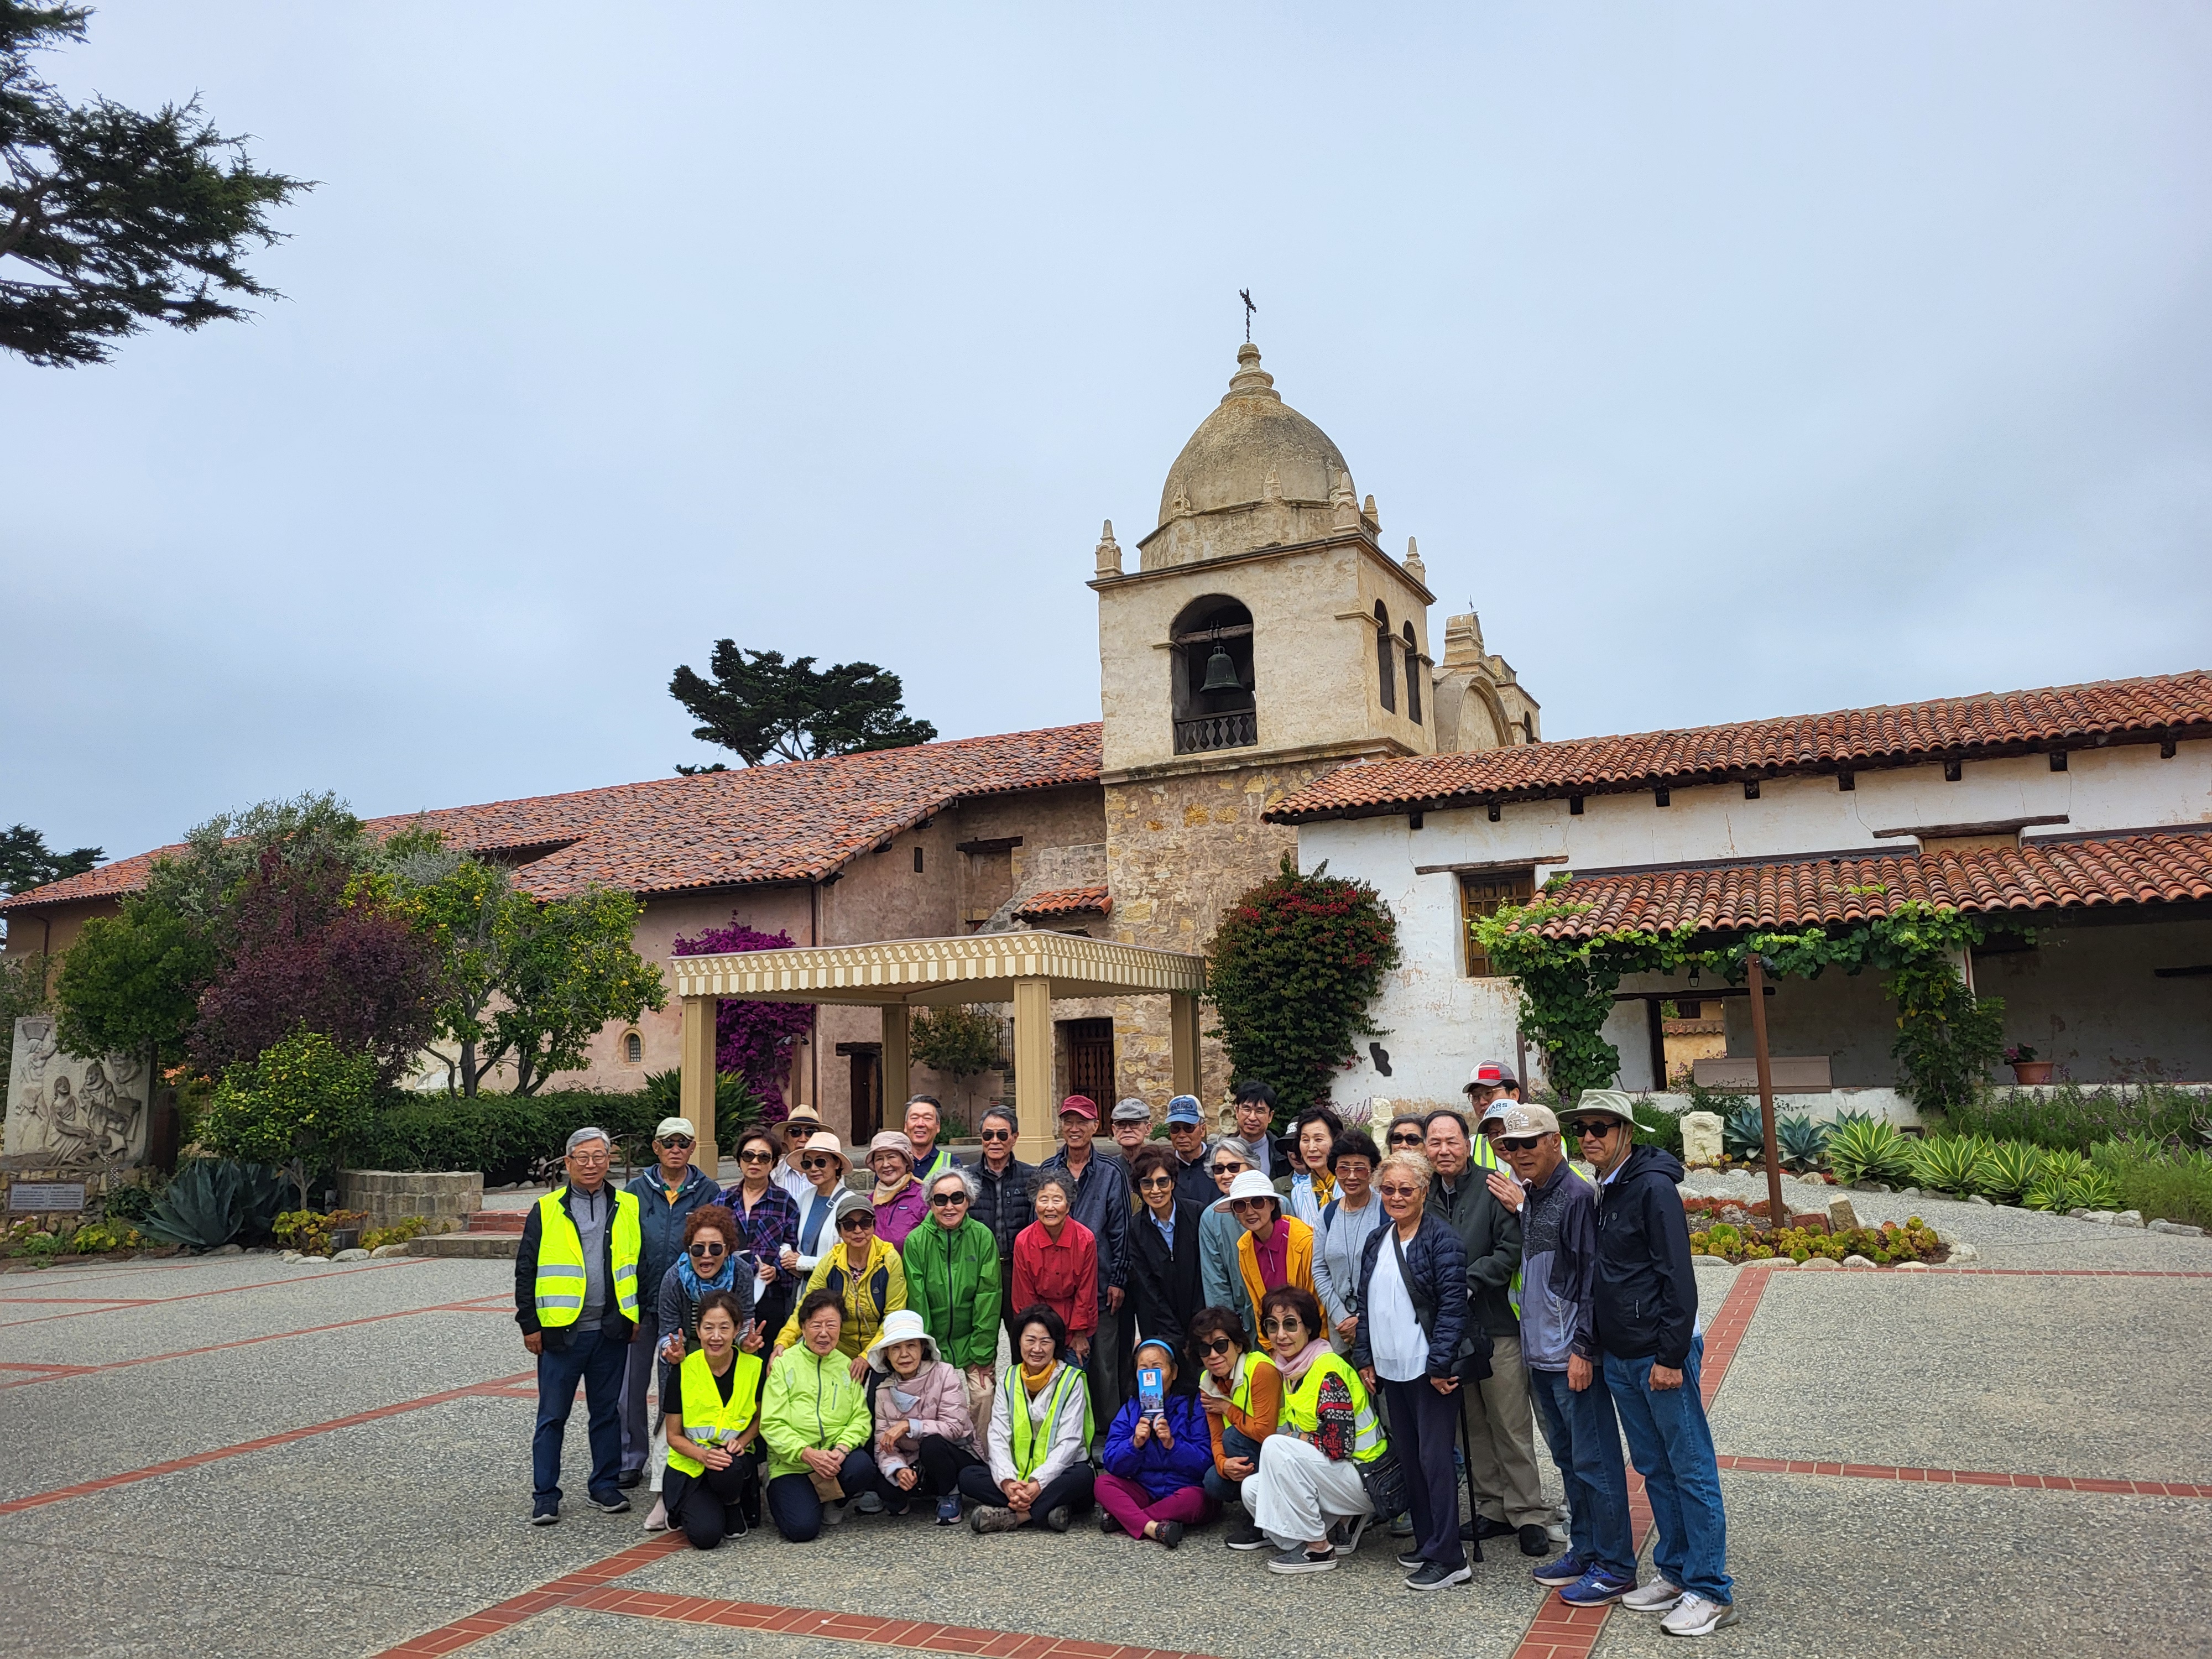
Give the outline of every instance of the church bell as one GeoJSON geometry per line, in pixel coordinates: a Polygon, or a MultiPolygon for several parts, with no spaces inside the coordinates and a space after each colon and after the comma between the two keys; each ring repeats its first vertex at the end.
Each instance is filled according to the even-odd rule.
{"type": "Polygon", "coordinates": [[[1207,662],[1206,678],[1200,690],[1206,693],[1243,690],[1232,658],[1218,641],[1207,662]]]}

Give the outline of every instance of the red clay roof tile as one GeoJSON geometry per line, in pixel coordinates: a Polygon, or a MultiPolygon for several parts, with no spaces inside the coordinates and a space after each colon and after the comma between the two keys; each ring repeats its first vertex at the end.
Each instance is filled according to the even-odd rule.
{"type": "Polygon", "coordinates": [[[1355,765],[1331,773],[1277,804],[1263,816],[1270,822],[1292,823],[1483,801],[1629,792],[1657,787],[1911,764],[1936,757],[1965,758],[2165,738],[2212,736],[2212,673],[2193,671],[2172,675],[1887,706],[1675,731],[1545,742],[1489,750],[1414,757],[1355,765]]]}
{"type": "MultiPolygon", "coordinates": [[[[1101,726],[1091,723],[696,775],[369,820],[370,830],[383,835],[417,823],[443,832],[449,844],[479,852],[541,853],[518,864],[517,884],[540,899],[563,896],[593,884],[650,895],[703,887],[817,880],[885,840],[965,798],[1096,782],[1100,774],[1101,726]]],[[[123,860],[0,902],[0,912],[119,896],[142,888],[154,858],[182,850],[173,847],[123,860]]]]}
{"type": "Polygon", "coordinates": [[[1881,917],[1900,899],[1919,900],[1972,913],[2000,914],[2212,899],[2212,833],[2146,833],[2116,837],[2027,842],[2020,846],[1832,857],[1801,861],[1761,862],[1583,878],[1569,881],[1559,898],[1590,908],[1543,931],[1554,937],[1585,937],[1604,930],[1656,931],[1689,923],[1708,933],[1844,924],[1881,917]]]}
{"type": "Polygon", "coordinates": [[[1052,890],[1038,893],[1014,913],[1018,920],[1029,920],[1083,913],[1110,914],[1111,903],[1109,889],[1103,885],[1052,890]]]}

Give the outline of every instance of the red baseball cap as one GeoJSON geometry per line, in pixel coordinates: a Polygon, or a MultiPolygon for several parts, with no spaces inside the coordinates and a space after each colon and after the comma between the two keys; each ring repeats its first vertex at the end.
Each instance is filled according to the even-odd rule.
{"type": "Polygon", "coordinates": [[[1088,1097],[1079,1094],[1065,1097],[1060,1109],[1060,1115],[1073,1114],[1093,1121],[1098,1121],[1099,1114],[1097,1104],[1088,1097]]]}

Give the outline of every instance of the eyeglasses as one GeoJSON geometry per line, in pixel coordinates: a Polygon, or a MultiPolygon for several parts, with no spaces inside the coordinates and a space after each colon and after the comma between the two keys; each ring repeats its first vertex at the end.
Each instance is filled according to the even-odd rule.
{"type": "Polygon", "coordinates": [[[608,1151],[602,1147],[597,1150],[580,1149],[567,1154],[571,1162],[585,1165],[610,1163],[611,1156],[608,1151]]]}
{"type": "Polygon", "coordinates": [[[1409,1198],[1418,1195],[1421,1189],[1413,1185],[1378,1185],[1376,1190],[1380,1196],[1386,1199],[1397,1198],[1409,1198]]]}
{"type": "Polygon", "coordinates": [[[1617,1126],[1617,1120],[1583,1120],[1568,1126],[1570,1132],[1583,1139],[1602,1139],[1610,1135],[1617,1126]]]}
{"type": "Polygon", "coordinates": [[[1175,1185],[1171,1176],[1158,1174],[1140,1179],[1138,1184],[1140,1190],[1157,1190],[1171,1188],[1175,1185]]]}
{"type": "Polygon", "coordinates": [[[987,1129],[981,1132],[978,1139],[986,1143],[1011,1140],[1012,1137],[1011,1131],[1002,1130],[994,1131],[987,1129]]]}
{"type": "Polygon", "coordinates": [[[678,1135],[663,1138],[658,1144],[673,1150],[689,1150],[695,1146],[696,1141],[692,1137],[678,1135]]]}
{"type": "Polygon", "coordinates": [[[1302,1320],[1295,1316],[1285,1319],[1264,1321],[1261,1328],[1267,1334],[1279,1336],[1290,1336],[1302,1333],[1304,1329],[1302,1320]]]}
{"type": "Polygon", "coordinates": [[[1339,1165],[1332,1171],[1340,1182],[1348,1177],[1364,1178],[1371,1175],[1371,1167],[1364,1158],[1347,1158],[1340,1160],[1339,1165]]]}
{"type": "Polygon", "coordinates": [[[803,1157],[799,1166],[803,1171],[818,1171],[830,1168],[837,1161],[827,1156],[803,1157]]]}
{"type": "Polygon", "coordinates": [[[688,1246],[688,1254],[696,1259],[712,1259],[726,1254],[726,1247],[721,1243],[700,1242],[688,1246]]]}
{"type": "Polygon", "coordinates": [[[933,1193],[928,1200],[932,1207],[956,1207],[968,1202],[967,1194],[963,1192],[933,1193]]]}
{"type": "Polygon", "coordinates": [[[1509,1152],[1523,1152],[1532,1150],[1540,1143],[1541,1136],[1519,1136],[1516,1137],[1498,1137],[1493,1143],[1498,1150],[1509,1152]]]}
{"type": "Polygon", "coordinates": [[[1267,1206],[1273,1200],[1255,1197],[1249,1197],[1244,1199],[1231,1200],[1231,1207],[1234,1212],[1267,1206]]]}
{"type": "Polygon", "coordinates": [[[839,1222],[839,1231],[872,1231],[874,1224],[874,1217],[871,1214],[850,1214],[839,1222]]]}
{"type": "Polygon", "coordinates": [[[1201,1355],[1211,1357],[1232,1352],[1236,1346],[1235,1343],[1225,1337],[1200,1344],[1201,1355]]]}
{"type": "Polygon", "coordinates": [[[775,1152],[749,1149],[740,1152],[738,1156],[739,1161],[745,1164],[772,1164],[776,1159],[775,1152]]]}

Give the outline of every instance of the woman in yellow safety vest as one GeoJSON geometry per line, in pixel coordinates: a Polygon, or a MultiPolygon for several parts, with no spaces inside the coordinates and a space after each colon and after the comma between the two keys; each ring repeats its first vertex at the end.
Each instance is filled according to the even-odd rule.
{"type": "Polygon", "coordinates": [[[1007,1531],[1040,1519],[1049,1530],[1066,1532],[1073,1516],[1091,1508],[1094,1474],[1088,1460],[1092,1424],[1085,1375],[1059,1359],[1067,1340],[1066,1324],[1054,1310],[1038,1304],[1022,1310],[1012,1322],[1017,1363],[1009,1366],[994,1398],[988,1438],[988,1478],[974,1468],[962,1473],[963,1492],[978,1501],[969,1522],[978,1534],[1007,1531]]]}
{"type": "Polygon", "coordinates": [[[1276,1431],[1262,1443],[1255,1471],[1243,1485],[1242,1498],[1254,1522],[1279,1552],[1268,1561],[1269,1570],[1287,1574],[1334,1571],[1341,1553],[1352,1553],[1374,1510],[1360,1467],[1380,1460],[1389,1449],[1373,1401],[1358,1373],[1329,1347],[1318,1304],[1309,1291],[1288,1286],[1267,1291],[1261,1306],[1261,1325],[1284,1382],[1276,1431]]]}
{"type": "Polygon", "coordinates": [[[1197,1396],[1208,1421],[1214,1464],[1203,1480],[1204,1491],[1228,1510],[1228,1548],[1249,1552],[1267,1547],[1267,1538],[1251,1522],[1241,1502],[1241,1484],[1254,1473],[1262,1443],[1274,1432],[1279,1419],[1281,1377],[1267,1354],[1255,1348],[1237,1315],[1226,1306],[1200,1309],[1189,1323],[1187,1339],[1192,1359],[1200,1370],[1197,1396]]]}
{"type": "Polygon", "coordinates": [[[698,1349],[686,1357],[676,1373],[675,1387],[664,1401],[669,1454],[663,1496],[671,1525],[680,1526],[694,1548],[715,1549],[727,1534],[744,1534],[757,1470],[759,1348],[764,1335],[760,1323],[747,1324],[738,1298],[726,1290],[711,1290],[702,1296],[697,1316],[698,1349]]]}

